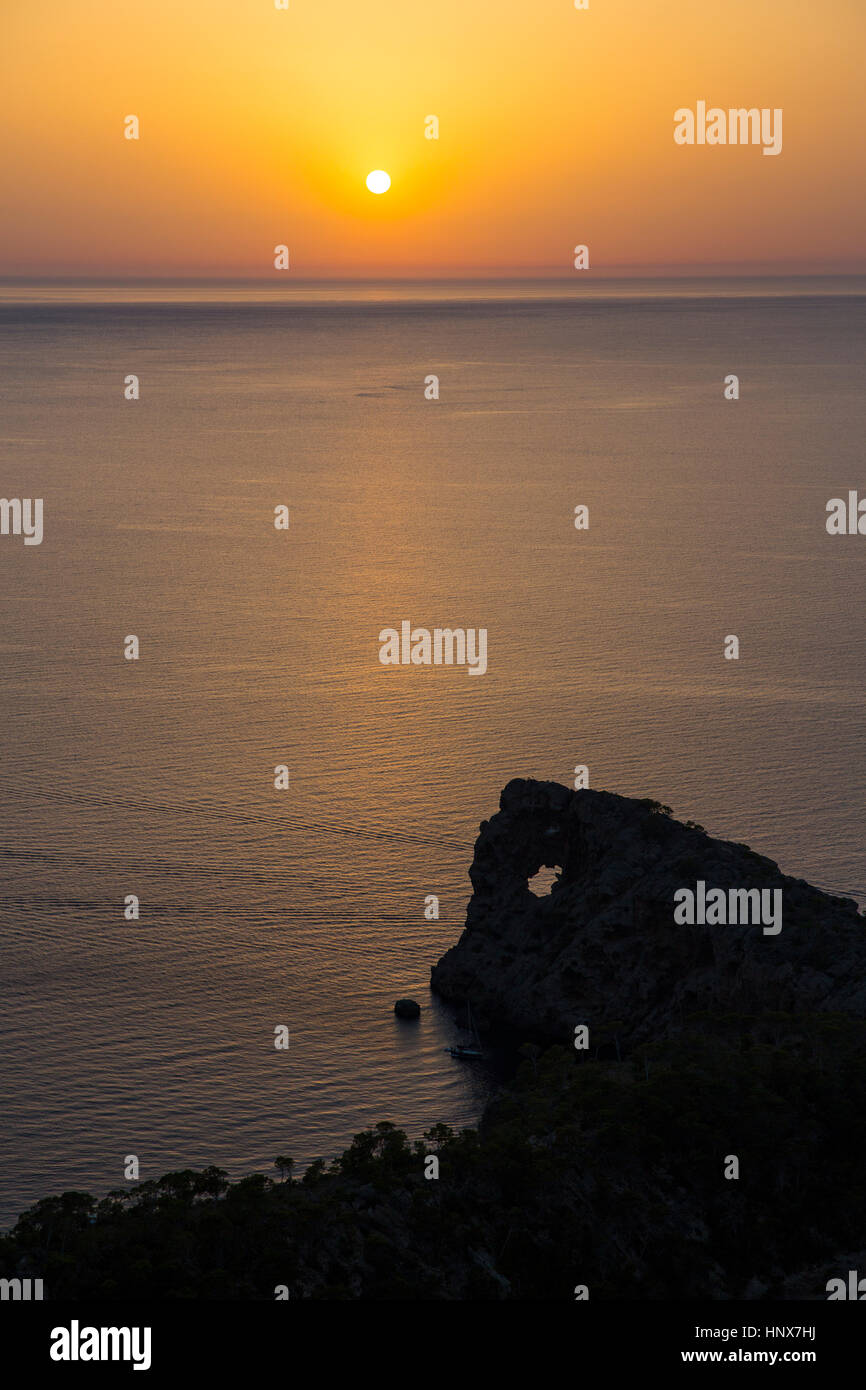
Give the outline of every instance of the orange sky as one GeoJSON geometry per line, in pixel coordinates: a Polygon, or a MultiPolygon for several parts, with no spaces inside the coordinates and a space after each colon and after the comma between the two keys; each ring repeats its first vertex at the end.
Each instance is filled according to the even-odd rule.
{"type": "Polygon", "coordinates": [[[864,176],[866,0],[593,0],[585,13],[566,0],[293,0],[285,13],[270,0],[4,0],[0,27],[0,164],[4,209],[0,241],[0,275],[273,275],[273,246],[289,245],[292,275],[541,272],[571,274],[571,249],[587,242],[593,268],[777,264],[781,270],[866,269],[866,180],[864,176]],[[779,158],[763,157],[758,147],[678,147],[673,140],[673,112],[701,99],[712,105],[784,108],[784,146],[779,158]],[[365,175],[376,167],[391,173],[392,191],[378,198],[365,190],[365,175]],[[140,141],[123,139],[124,116],[140,117],[140,141]],[[440,140],[424,139],[425,116],[439,116],[440,140]]]}

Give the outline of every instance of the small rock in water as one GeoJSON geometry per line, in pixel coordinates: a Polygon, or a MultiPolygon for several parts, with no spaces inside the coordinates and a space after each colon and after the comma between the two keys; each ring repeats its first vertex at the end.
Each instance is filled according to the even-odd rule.
{"type": "Polygon", "coordinates": [[[416,1019],[420,1017],[420,1005],[412,999],[407,998],[396,1001],[394,1008],[395,1015],[404,1019],[416,1019]]]}

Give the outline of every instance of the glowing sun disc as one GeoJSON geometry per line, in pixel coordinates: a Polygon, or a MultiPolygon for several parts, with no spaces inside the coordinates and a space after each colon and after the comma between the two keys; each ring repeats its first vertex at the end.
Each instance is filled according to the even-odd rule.
{"type": "Polygon", "coordinates": [[[390,188],[391,184],[390,176],[383,170],[374,170],[367,175],[366,182],[367,187],[373,194],[383,194],[390,188]]]}

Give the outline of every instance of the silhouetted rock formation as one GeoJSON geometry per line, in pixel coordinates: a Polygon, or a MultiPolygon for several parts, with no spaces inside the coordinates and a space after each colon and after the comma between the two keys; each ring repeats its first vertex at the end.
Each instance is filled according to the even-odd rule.
{"type": "Polygon", "coordinates": [[[511,781],[501,796],[501,811],[482,826],[471,871],[474,892],[463,937],[432,972],[438,991],[551,1046],[525,1045],[519,1065],[486,1108],[480,1126],[457,1134],[437,1123],[413,1144],[389,1121],[361,1133],[329,1167],[319,1160],[299,1180],[276,1183],[261,1173],[231,1183],[220,1168],[177,1171],[97,1198],[73,1191],[38,1202],[0,1242],[0,1275],[43,1278],[49,1299],[209,1298],[273,1300],[275,1286],[286,1284],[292,1299],[573,1300],[576,1285],[586,1285],[592,1299],[822,1299],[866,1268],[861,1246],[866,1222],[866,1007],[864,923],[854,904],[782,875],[772,861],[678,823],[659,804],[532,781],[511,781]],[[703,879],[708,887],[783,890],[782,931],[764,936],[761,926],[688,926],[674,921],[674,893],[703,879]],[[538,899],[526,885],[541,865],[563,867],[549,897],[538,899]],[[574,1026],[589,1025],[589,1048],[572,1046],[574,1026]],[[439,1158],[441,1177],[427,1181],[429,1155],[439,1158]]]}
{"type": "Polygon", "coordinates": [[[397,1017],[408,1020],[413,1020],[420,1017],[420,1006],[415,1000],[407,998],[403,998],[396,1001],[394,1005],[394,1012],[397,1017]]]}
{"type": "Polygon", "coordinates": [[[781,874],[776,864],[743,845],[710,838],[701,828],[679,823],[658,803],[590,790],[574,791],[555,783],[515,779],[502,791],[499,813],[481,825],[470,874],[473,890],[463,935],[432,970],[432,988],[455,1003],[470,999],[474,1011],[488,1021],[546,1041],[568,1042],[577,1023],[601,1030],[614,1024],[623,1043],[648,1040],[676,1030],[685,1015],[696,1012],[833,1011],[866,1017],[866,932],[856,904],[781,874]],[[783,919],[779,935],[765,935],[760,925],[678,925],[674,919],[674,891],[694,887],[699,879],[712,889],[782,889],[783,919]],[[526,883],[543,866],[561,866],[562,873],[547,897],[537,898],[526,883]]]}

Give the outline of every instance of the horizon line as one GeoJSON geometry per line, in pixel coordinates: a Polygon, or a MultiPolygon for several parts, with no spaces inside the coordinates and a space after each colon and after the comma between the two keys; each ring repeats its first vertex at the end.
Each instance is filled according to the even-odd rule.
{"type": "Polygon", "coordinates": [[[410,283],[437,281],[452,283],[464,281],[505,283],[513,281],[563,282],[576,285],[597,280],[640,279],[830,279],[866,277],[866,265],[801,269],[794,266],[726,263],[687,265],[674,263],[669,265],[624,265],[579,271],[544,267],[484,268],[415,269],[407,272],[355,270],[327,273],[311,267],[308,272],[194,271],[177,270],[133,272],[123,270],[92,272],[71,271],[48,274],[33,272],[0,272],[0,285],[35,284],[100,284],[200,283],[204,284],[243,283],[284,287],[308,283],[410,283]]]}

